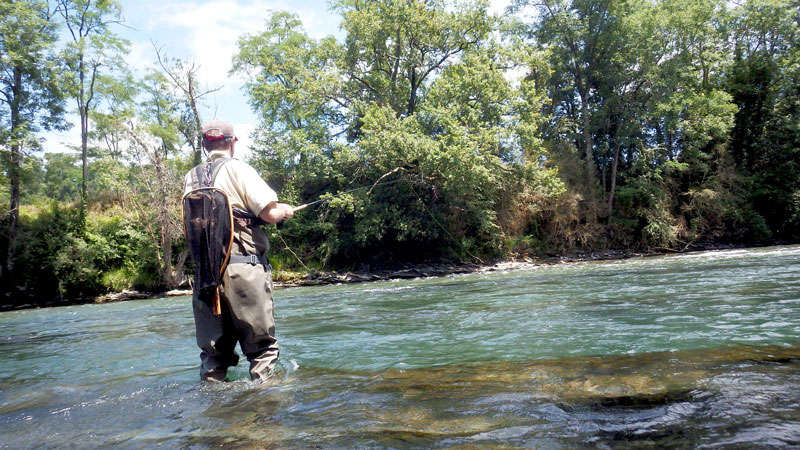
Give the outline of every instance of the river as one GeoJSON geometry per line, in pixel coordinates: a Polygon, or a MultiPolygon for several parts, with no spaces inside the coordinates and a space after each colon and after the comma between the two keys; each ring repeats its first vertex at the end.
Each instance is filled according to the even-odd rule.
{"type": "Polygon", "coordinates": [[[256,386],[248,380],[246,360],[229,371],[230,384],[201,384],[190,301],[187,297],[0,312],[0,446],[10,448],[49,447],[310,447],[430,447],[463,446],[607,447],[800,446],[800,245],[534,267],[530,269],[400,281],[285,289],[276,292],[276,317],[282,358],[277,372],[269,382],[256,386]]]}

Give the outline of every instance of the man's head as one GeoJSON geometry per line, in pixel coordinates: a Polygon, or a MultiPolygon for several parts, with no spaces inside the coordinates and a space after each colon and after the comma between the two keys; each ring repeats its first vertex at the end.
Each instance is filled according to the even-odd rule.
{"type": "Polygon", "coordinates": [[[203,125],[202,130],[203,146],[207,151],[222,150],[233,150],[233,142],[238,140],[234,133],[233,126],[228,122],[220,120],[213,120],[203,125]]]}

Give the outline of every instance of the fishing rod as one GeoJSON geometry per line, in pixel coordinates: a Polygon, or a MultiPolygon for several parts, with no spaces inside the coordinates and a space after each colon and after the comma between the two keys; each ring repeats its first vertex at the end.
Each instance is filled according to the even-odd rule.
{"type": "MultiPolygon", "coordinates": [[[[293,208],[293,212],[302,210],[314,205],[329,201],[344,195],[350,193],[370,188],[370,192],[374,187],[395,184],[404,180],[400,179],[384,182],[380,182],[380,178],[375,184],[362,186],[348,190],[304,204],[298,206],[293,208]]],[[[261,220],[258,216],[249,211],[235,207],[233,207],[232,209],[235,217],[237,217],[248,220],[253,220],[258,221],[261,226],[267,224],[261,220]]],[[[282,225],[281,221],[278,225],[282,225]]]]}
{"type": "MultiPolygon", "coordinates": [[[[302,210],[314,205],[323,203],[347,194],[369,188],[368,194],[377,186],[396,184],[404,181],[409,182],[409,186],[417,198],[421,200],[421,198],[414,188],[410,181],[403,178],[399,178],[395,180],[383,182],[381,180],[392,174],[405,169],[402,167],[398,167],[393,170],[388,172],[383,175],[372,185],[366,185],[344,191],[328,197],[320,198],[314,201],[294,207],[293,212],[302,210]]],[[[431,218],[442,230],[446,234],[455,242],[461,246],[466,253],[482,264],[484,264],[483,260],[475,255],[458,239],[442,224],[436,218],[427,206],[422,201],[422,205],[431,218]]],[[[234,215],[237,216],[250,219],[254,218],[260,221],[260,218],[247,211],[241,210],[238,208],[233,208],[234,215]]],[[[286,249],[290,251],[301,264],[308,269],[303,262],[291,249],[280,234],[278,234],[286,249]]],[[[278,229],[282,228],[283,221],[276,224],[278,229]]],[[[262,225],[267,224],[261,221],[262,225]]]]}
{"type": "Polygon", "coordinates": [[[372,185],[367,185],[345,191],[339,193],[328,197],[321,198],[317,200],[294,207],[293,210],[294,212],[302,210],[308,207],[328,201],[339,197],[346,194],[366,189],[368,188],[371,189],[377,186],[388,185],[397,183],[403,181],[405,181],[401,179],[380,183],[376,183],[372,185]]]}

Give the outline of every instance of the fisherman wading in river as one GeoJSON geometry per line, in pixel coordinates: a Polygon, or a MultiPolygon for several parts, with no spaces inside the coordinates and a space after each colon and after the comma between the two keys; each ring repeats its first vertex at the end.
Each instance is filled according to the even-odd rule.
{"type": "Polygon", "coordinates": [[[196,267],[193,288],[193,307],[198,345],[201,349],[201,378],[208,381],[224,381],[228,367],[236,365],[239,360],[234,348],[237,342],[250,363],[250,375],[253,380],[262,381],[270,375],[278,359],[279,351],[274,324],[271,268],[266,258],[269,247],[267,238],[260,226],[264,223],[278,223],[292,217],[294,213],[292,206],[279,202],[276,194],[251,166],[233,157],[236,139],[232,125],[223,121],[211,121],[202,127],[203,146],[208,152],[208,161],[193,168],[186,176],[183,203],[183,220],[187,243],[196,267]]]}

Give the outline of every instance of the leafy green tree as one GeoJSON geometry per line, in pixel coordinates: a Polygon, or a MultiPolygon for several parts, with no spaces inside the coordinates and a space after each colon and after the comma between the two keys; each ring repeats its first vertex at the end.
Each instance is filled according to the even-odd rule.
{"type": "Polygon", "coordinates": [[[726,87],[738,107],[731,136],[730,149],[738,168],[753,181],[749,195],[755,208],[781,237],[795,239],[800,235],[800,223],[797,219],[800,194],[800,131],[796,125],[800,119],[800,103],[798,99],[800,79],[800,53],[797,43],[800,38],[800,15],[797,2],[782,0],[748,0],[733,10],[730,25],[735,48],[733,62],[728,74],[726,87]]]}
{"type": "Polygon", "coordinates": [[[62,203],[72,203],[80,200],[80,183],[81,171],[78,164],[80,160],[78,155],[67,153],[51,153],[44,154],[45,166],[45,170],[42,189],[45,197],[62,203]]]}
{"type": "Polygon", "coordinates": [[[94,107],[89,112],[89,121],[93,124],[93,128],[89,131],[88,138],[89,145],[88,154],[99,156],[106,155],[119,162],[124,161],[125,145],[127,138],[126,132],[130,122],[135,116],[135,99],[140,90],[137,82],[131,74],[126,72],[123,67],[117,77],[99,75],[95,87],[97,99],[94,107]]]}
{"type": "Polygon", "coordinates": [[[599,69],[605,59],[614,58],[618,43],[608,37],[615,37],[620,17],[611,10],[622,2],[612,0],[599,1],[585,0],[544,0],[538,3],[522,1],[516,3],[517,9],[532,3],[536,8],[541,19],[532,26],[536,40],[550,52],[553,75],[551,86],[556,115],[561,110],[578,132],[573,138],[582,143],[585,168],[586,192],[592,192],[596,183],[596,170],[594,157],[595,143],[593,137],[598,121],[595,116],[597,107],[592,97],[597,90],[596,81],[599,69]]]}
{"type": "Polygon", "coordinates": [[[347,76],[348,97],[366,104],[374,103],[391,107],[398,115],[408,116],[415,112],[431,79],[458,55],[484,40],[492,27],[492,21],[486,12],[486,1],[471,2],[448,8],[448,3],[443,1],[397,0],[366,1],[360,0],[338,0],[332,6],[343,15],[343,27],[346,33],[344,66],[347,76]]]}
{"type": "Polygon", "coordinates": [[[307,256],[315,256],[322,266],[330,262],[425,259],[445,255],[470,258],[503,252],[505,236],[519,232],[542,198],[554,195],[561,189],[554,172],[539,166],[546,153],[538,132],[544,121],[540,113],[544,97],[543,84],[535,75],[520,81],[507,76],[509,71],[528,72],[547,70],[540,56],[530,49],[516,50],[491,39],[490,30],[499,23],[487,15],[484,3],[470,3],[455,11],[443,2],[337,2],[348,33],[343,48],[331,39],[310,40],[295,17],[279,12],[271,18],[264,33],[241,40],[236,69],[248,72],[251,103],[262,116],[259,145],[253,161],[286,196],[305,202],[321,195],[381,181],[392,183],[390,187],[377,186],[334,199],[314,213],[300,214],[281,232],[307,256]]]}
{"type": "Polygon", "coordinates": [[[278,188],[283,187],[293,172],[307,166],[314,161],[324,161],[341,134],[347,132],[347,117],[350,100],[343,96],[341,74],[338,68],[342,57],[342,49],[331,36],[316,42],[304,32],[300,20],[291,14],[279,12],[272,15],[262,33],[242,38],[239,42],[239,52],[234,59],[234,69],[249,76],[246,86],[252,106],[260,120],[256,138],[255,161],[266,173],[272,185],[278,188]]]}
{"type": "Polygon", "coordinates": [[[103,74],[109,75],[118,68],[124,66],[123,56],[127,42],[116,36],[111,29],[112,25],[121,23],[121,7],[116,0],[57,0],[57,10],[68,32],[69,41],[63,53],[63,58],[68,70],[64,81],[70,95],[75,102],[80,119],[81,133],[81,149],[82,171],[80,217],[85,217],[88,200],[87,184],[89,179],[88,168],[90,125],[90,113],[95,108],[99,95],[98,83],[104,82],[103,74]]]}
{"type": "Polygon", "coordinates": [[[10,272],[14,269],[16,248],[23,160],[26,152],[40,147],[34,135],[40,129],[63,129],[65,125],[63,118],[63,96],[58,84],[55,59],[52,50],[56,37],[56,29],[48,3],[40,1],[1,1],[0,6],[0,55],[0,121],[2,128],[0,132],[0,144],[4,150],[3,160],[10,182],[7,237],[8,249],[5,264],[6,270],[10,272]]]}

